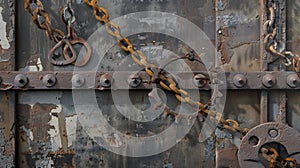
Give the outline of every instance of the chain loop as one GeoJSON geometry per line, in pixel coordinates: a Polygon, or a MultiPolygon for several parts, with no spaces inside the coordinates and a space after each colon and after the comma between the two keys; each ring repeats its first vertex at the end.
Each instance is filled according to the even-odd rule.
{"type": "Polygon", "coordinates": [[[295,54],[290,51],[284,51],[284,47],[280,49],[280,44],[284,44],[280,41],[278,41],[277,36],[277,32],[278,30],[276,26],[276,16],[275,12],[276,6],[274,0],[268,0],[268,1],[266,5],[267,10],[268,20],[266,20],[263,26],[264,36],[265,34],[264,43],[265,49],[269,52],[276,56],[285,60],[283,63],[286,66],[290,66],[292,65],[294,69],[298,74],[300,77],[300,64],[298,55],[295,54]],[[293,57],[291,58],[287,57],[287,55],[289,55],[293,57]]]}
{"type": "Polygon", "coordinates": [[[87,42],[81,38],[77,38],[73,26],[76,20],[75,16],[75,12],[71,6],[71,3],[68,3],[68,6],[64,8],[60,11],[61,19],[65,23],[68,34],[66,36],[61,30],[53,28],[51,24],[51,20],[49,15],[44,9],[42,2],[39,0],[24,0],[24,7],[32,16],[33,23],[40,29],[44,30],[47,36],[50,40],[55,42],[56,44],[48,53],[48,58],[51,63],[55,65],[66,65],[73,64],[76,66],[83,66],[88,63],[91,56],[91,48],[87,42]],[[77,55],[76,51],[72,46],[76,44],[82,44],[87,49],[87,53],[81,62],[76,63],[77,55]],[[59,48],[63,48],[63,52],[62,54],[65,60],[59,60],[61,61],[56,60],[55,55],[60,56],[61,55],[56,53],[59,48]],[[69,51],[71,51],[71,56],[69,56],[69,51]]]}
{"type": "Polygon", "coordinates": [[[298,164],[299,166],[300,164],[300,163],[297,163],[297,160],[294,158],[288,157],[284,159],[281,157],[280,157],[279,153],[275,148],[269,147],[267,148],[262,148],[261,151],[262,155],[266,160],[270,162],[270,168],[275,168],[276,165],[280,165],[280,167],[287,168],[296,168],[298,164]]]}

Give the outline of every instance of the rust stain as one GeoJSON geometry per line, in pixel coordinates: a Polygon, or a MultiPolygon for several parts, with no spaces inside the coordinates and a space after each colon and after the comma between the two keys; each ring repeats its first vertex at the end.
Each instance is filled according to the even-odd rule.
{"type": "Polygon", "coordinates": [[[228,45],[229,43],[228,38],[229,40],[229,32],[228,28],[223,28],[218,30],[218,51],[222,52],[221,53],[221,60],[222,64],[226,64],[230,63],[232,57],[234,53],[230,48],[228,45]]]}
{"type": "MultiPolygon", "coordinates": [[[[24,133],[20,128],[23,126],[27,129],[31,130],[33,135],[33,144],[32,144],[30,152],[34,153],[39,151],[38,150],[38,146],[37,148],[38,143],[45,142],[49,141],[49,137],[48,132],[51,128],[51,126],[47,123],[49,122],[51,118],[50,114],[49,114],[51,110],[56,108],[56,105],[50,104],[40,104],[38,103],[34,105],[33,104],[32,108],[28,105],[18,105],[18,109],[20,110],[18,118],[19,118],[19,122],[18,127],[20,134],[21,135],[25,134],[24,133]]],[[[24,136],[21,136],[20,136],[22,142],[23,141],[25,140],[24,136]]]]}
{"type": "Polygon", "coordinates": [[[235,168],[239,168],[239,163],[237,157],[238,148],[237,147],[233,147],[231,148],[223,149],[218,151],[217,153],[216,160],[217,160],[216,167],[220,167],[235,168]]]}
{"type": "Polygon", "coordinates": [[[7,94],[3,94],[1,99],[0,100],[0,105],[1,109],[0,114],[0,128],[5,128],[4,135],[6,138],[6,139],[8,138],[10,133],[10,128],[13,126],[10,124],[14,123],[13,119],[15,118],[10,118],[10,112],[12,112],[12,109],[10,109],[9,96],[7,94]]]}
{"type": "Polygon", "coordinates": [[[49,123],[51,119],[51,112],[58,107],[53,104],[43,104],[37,103],[33,105],[21,104],[17,105],[20,110],[18,118],[19,124],[18,123],[19,139],[19,147],[20,151],[19,158],[19,164],[25,167],[33,167],[40,164],[43,159],[49,162],[48,166],[72,168],[75,151],[71,149],[68,149],[68,145],[65,124],[65,118],[63,113],[52,113],[52,115],[57,115],[59,124],[59,128],[63,148],[61,148],[57,151],[52,151],[51,145],[49,131],[52,127],[49,123]],[[31,138],[29,134],[33,134],[31,138]]]}

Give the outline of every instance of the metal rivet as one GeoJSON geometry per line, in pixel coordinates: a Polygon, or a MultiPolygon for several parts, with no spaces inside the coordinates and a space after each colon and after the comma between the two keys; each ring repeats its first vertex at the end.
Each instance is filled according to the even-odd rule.
{"type": "Polygon", "coordinates": [[[273,87],[276,83],[277,82],[276,79],[273,75],[269,74],[268,74],[264,76],[263,79],[263,84],[264,86],[269,88],[273,87]]]}
{"type": "Polygon", "coordinates": [[[131,87],[135,88],[141,85],[142,81],[141,77],[137,76],[139,75],[134,74],[132,75],[130,75],[128,79],[128,83],[131,87]]]}
{"type": "Polygon", "coordinates": [[[291,88],[295,88],[299,85],[300,81],[300,80],[297,74],[292,74],[288,76],[287,79],[287,83],[291,88]]]}
{"type": "Polygon", "coordinates": [[[74,87],[79,87],[83,86],[85,82],[85,78],[81,75],[79,74],[77,74],[73,76],[72,79],[72,83],[74,87]]]}
{"type": "Polygon", "coordinates": [[[239,74],[237,75],[235,75],[233,81],[235,86],[239,88],[240,88],[244,87],[247,83],[247,77],[246,79],[245,75],[239,74]]]}
{"type": "Polygon", "coordinates": [[[22,87],[26,86],[28,82],[28,78],[24,75],[23,74],[19,74],[15,77],[14,82],[17,87],[22,87]]]}
{"type": "Polygon", "coordinates": [[[204,88],[202,87],[206,86],[207,82],[207,77],[205,75],[201,74],[198,74],[194,76],[193,81],[194,85],[200,88],[204,88]]]}
{"type": "Polygon", "coordinates": [[[274,138],[278,136],[278,130],[275,129],[271,129],[271,131],[270,129],[268,133],[270,137],[274,138]]]}
{"type": "Polygon", "coordinates": [[[112,82],[112,80],[109,74],[104,74],[102,75],[101,75],[100,79],[100,83],[102,87],[106,87],[106,88],[111,86],[112,82]]]}
{"type": "Polygon", "coordinates": [[[47,87],[53,87],[56,83],[56,77],[52,74],[48,74],[44,76],[42,80],[43,84],[47,87]]]}

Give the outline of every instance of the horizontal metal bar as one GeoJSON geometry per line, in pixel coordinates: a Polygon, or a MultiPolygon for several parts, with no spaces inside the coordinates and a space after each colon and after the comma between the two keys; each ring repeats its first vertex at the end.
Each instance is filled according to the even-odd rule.
{"type": "MultiPolygon", "coordinates": [[[[62,71],[25,72],[17,71],[0,71],[0,90],[59,90],[82,89],[94,89],[98,90],[113,89],[149,89],[156,87],[156,83],[152,82],[150,77],[144,72],[84,72],[62,71]]],[[[276,72],[249,72],[245,73],[233,72],[226,72],[227,83],[227,89],[232,90],[261,90],[296,89],[300,89],[300,80],[296,73],[284,71],[280,72],[276,72]]],[[[169,72],[174,79],[178,82],[179,86],[183,89],[189,89],[210,90],[211,81],[207,72],[169,72]]]]}

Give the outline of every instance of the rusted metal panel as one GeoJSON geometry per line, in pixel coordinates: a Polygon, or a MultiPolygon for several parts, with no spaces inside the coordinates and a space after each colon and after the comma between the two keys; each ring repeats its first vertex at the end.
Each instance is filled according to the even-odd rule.
{"type": "MultiPolygon", "coordinates": [[[[214,34],[215,20],[215,15],[213,3],[209,0],[202,0],[196,2],[192,0],[168,1],[167,0],[159,1],[121,1],[117,0],[109,1],[104,0],[101,3],[104,7],[110,10],[110,15],[112,19],[135,12],[156,10],[157,11],[173,13],[186,18],[190,20],[204,31],[213,42],[215,38],[214,34]]],[[[18,58],[19,56],[17,69],[23,71],[40,71],[44,70],[70,71],[75,68],[71,66],[58,67],[60,66],[53,66],[48,62],[47,54],[54,44],[47,39],[45,33],[37,28],[31,21],[30,14],[25,11],[22,4],[17,4],[17,25],[23,28],[17,30],[19,43],[17,52],[18,58]]],[[[94,19],[85,19],[93,17],[93,12],[86,4],[81,1],[73,1],[72,6],[76,12],[81,14],[76,14],[76,23],[75,28],[77,35],[85,39],[89,38],[101,25],[94,19]]],[[[142,33],[129,37],[134,43],[138,47],[151,45],[154,40],[156,43],[155,49],[163,46],[176,53],[182,48],[182,44],[167,36],[150,33],[142,33]]],[[[67,5],[65,1],[59,1],[54,0],[50,1],[44,2],[45,9],[51,14],[52,25],[65,31],[65,29],[60,19],[59,10],[67,5]]],[[[105,71],[112,71],[116,69],[120,59],[110,59],[110,58],[120,54],[125,57],[126,55],[115,48],[109,50],[103,62],[103,66],[98,70],[105,71]]]]}
{"type": "MultiPolygon", "coordinates": [[[[6,72],[14,69],[13,40],[8,39],[12,48],[8,50],[2,49],[0,55],[3,60],[9,58],[8,62],[4,61],[3,66],[0,59],[0,68],[4,67],[0,75],[5,83],[16,83],[14,79],[18,73],[28,76],[29,82],[25,87],[16,87],[12,89],[19,90],[18,103],[14,102],[14,92],[0,92],[0,103],[4,108],[2,116],[10,119],[2,121],[1,117],[0,122],[5,128],[0,131],[0,144],[4,144],[4,157],[0,158],[0,167],[13,165],[14,143],[14,120],[14,104],[17,104],[18,113],[16,115],[17,119],[18,147],[18,167],[169,167],[234,167],[238,167],[237,158],[237,148],[241,141],[239,135],[217,128],[214,135],[203,142],[199,142],[198,136],[203,125],[198,119],[188,134],[174,147],[157,155],[139,158],[122,156],[112,153],[100,146],[91,138],[78,120],[78,115],[75,111],[71,89],[74,66],[59,67],[54,66],[48,61],[47,53],[53,45],[46,37],[43,31],[37,29],[31,21],[30,15],[24,11],[22,3],[17,3],[17,31],[18,35],[17,68],[20,72],[6,72]],[[56,82],[52,87],[45,78],[49,73],[56,77],[56,82]]],[[[299,108],[297,103],[298,95],[290,92],[286,95],[284,91],[277,92],[273,90],[286,89],[300,89],[296,82],[289,82],[289,75],[294,75],[294,72],[258,72],[262,70],[268,70],[268,62],[271,57],[266,57],[262,42],[263,32],[259,30],[265,19],[265,0],[258,1],[222,0],[180,0],[176,1],[162,0],[158,1],[146,0],[136,1],[114,0],[104,0],[99,2],[110,11],[111,17],[114,18],[134,12],[155,10],[177,14],[190,20],[202,29],[216,46],[224,68],[231,73],[227,73],[227,89],[233,89],[239,91],[229,91],[223,117],[237,120],[244,127],[251,128],[259,124],[272,120],[285,121],[286,116],[289,124],[299,130],[298,118],[299,108]],[[285,103],[286,98],[290,99],[285,103]],[[273,76],[276,80],[274,84],[273,76]]],[[[97,89],[102,91],[96,93],[98,103],[113,126],[127,134],[140,135],[144,136],[153,134],[167,128],[169,123],[174,122],[175,118],[160,118],[153,124],[142,124],[130,121],[119,114],[113,104],[111,87],[104,88],[101,84],[103,72],[119,70],[120,63],[127,64],[120,59],[127,55],[113,46],[107,53],[96,76],[96,88],[78,85],[78,89],[87,89],[81,92],[83,97],[89,89],[97,89]]],[[[181,54],[190,49],[182,43],[162,34],[147,33],[130,36],[136,46],[150,52],[163,48],[181,54]]],[[[80,0],[71,2],[76,12],[77,21],[75,29],[80,37],[87,38],[100,26],[95,19],[85,19],[93,17],[91,9],[80,0]]],[[[145,83],[140,87],[132,87],[129,91],[135,107],[143,107],[149,105],[149,91],[152,87],[146,76],[142,74],[142,78],[145,83]]],[[[58,0],[44,1],[45,7],[50,14],[55,26],[64,29],[59,16],[59,9],[66,5],[66,1],[58,0]]],[[[288,30],[294,34],[299,34],[297,29],[298,21],[292,19],[297,12],[300,3],[293,1],[288,1],[288,26],[288,30]]],[[[6,34],[12,35],[14,17],[7,17],[13,15],[13,2],[0,2],[5,5],[3,19],[12,29],[6,34]]],[[[195,89],[193,82],[193,75],[184,74],[178,75],[189,81],[181,84],[183,88],[195,89]]],[[[289,47],[296,51],[297,39],[288,33],[289,47]]],[[[208,85],[201,88],[201,99],[208,101],[211,93],[202,91],[210,89],[208,85]]],[[[127,72],[123,72],[124,80],[115,81],[123,84],[125,90],[128,86],[127,72]]],[[[173,109],[177,107],[175,97],[171,93],[168,97],[173,109]]],[[[192,69],[199,71],[205,70],[203,65],[191,64],[192,69]]],[[[270,66],[272,70],[285,70],[276,62],[270,66]]],[[[283,29],[285,29],[285,17],[281,21],[283,29]]],[[[94,85],[93,79],[85,78],[94,85]]],[[[176,70],[177,66],[171,67],[176,70]]],[[[117,92],[121,94],[123,90],[117,92]]]]}
{"type": "Polygon", "coordinates": [[[0,108],[1,106],[0,113],[0,167],[13,167],[15,164],[15,112],[15,107],[14,109],[15,101],[15,96],[13,92],[0,92],[0,108]]]}
{"type": "MultiPolygon", "coordinates": [[[[0,167],[15,167],[15,136],[16,138],[15,129],[15,101],[16,97],[14,92],[10,91],[6,92],[0,92],[0,167]]],[[[11,0],[6,1],[0,1],[0,62],[0,71],[6,70],[7,71],[11,70],[15,70],[15,39],[14,35],[15,23],[15,2],[11,0]]]]}
{"type": "MultiPolygon", "coordinates": [[[[77,117],[72,100],[72,94],[69,92],[50,92],[46,98],[43,92],[27,92],[19,95],[19,105],[18,109],[23,109],[18,116],[19,148],[19,164],[23,167],[58,165],[59,168],[63,165],[82,167],[132,167],[138,165],[144,167],[159,167],[163,166],[170,167],[193,167],[198,164],[204,167],[210,167],[214,165],[214,149],[213,142],[207,141],[199,144],[198,140],[199,128],[202,124],[196,123],[187,136],[178,144],[171,149],[158,155],[140,158],[132,158],[118,155],[110,152],[104,149],[90,139],[76,119],[77,117]]],[[[122,117],[115,108],[109,91],[105,91],[100,94],[97,94],[99,106],[105,109],[104,114],[113,121],[112,124],[121,131],[126,131],[131,134],[139,134],[139,136],[147,135],[147,130],[155,131],[159,131],[168,127],[168,123],[173,121],[173,118],[161,119],[152,124],[138,124],[134,122],[130,122],[122,117]]],[[[147,92],[140,91],[136,91],[131,94],[138,96],[133,99],[136,106],[140,106],[145,105],[142,97],[147,98],[147,92]]]]}
{"type": "Polygon", "coordinates": [[[19,95],[19,102],[18,106],[19,112],[17,116],[18,125],[17,129],[18,129],[18,163],[20,167],[73,167],[72,161],[75,155],[74,151],[76,123],[77,122],[76,117],[74,119],[74,114],[70,114],[67,109],[69,108],[67,102],[63,105],[59,99],[63,99],[62,92],[54,92],[48,93],[49,97],[45,97],[43,92],[39,92],[35,93],[23,93],[19,95]]]}
{"type": "MultiPolygon", "coordinates": [[[[25,142],[19,138],[21,152],[19,154],[19,164],[25,167],[40,165],[44,163],[48,165],[58,165],[59,168],[66,163],[68,167],[72,166],[81,167],[194,167],[200,165],[204,167],[212,167],[214,164],[214,149],[213,140],[201,143],[197,143],[198,136],[195,132],[199,131],[196,125],[194,131],[187,137],[185,141],[180,143],[169,151],[154,156],[141,158],[133,158],[117,155],[107,151],[100,147],[86,134],[84,130],[77,121],[71,91],[65,91],[61,93],[54,92],[46,97],[58,97],[59,101],[56,100],[42,101],[46,99],[44,95],[47,91],[39,91],[35,92],[29,91],[20,95],[19,106],[26,107],[23,113],[29,115],[29,117],[24,117],[20,116],[21,123],[18,127],[19,132],[25,140],[25,142]],[[62,112],[66,118],[60,119],[65,121],[65,125],[62,124],[61,129],[65,129],[69,138],[68,128],[74,127],[76,138],[73,145],[63,150],[53,148],[54,142],[48,139],[55,133],[47,133],[46,129],[52,124],[48,120],[51,112],[56,107],[62,106],[62,112]],[[45,118],[43,127],[45,127],[41,132],[42,142],[34,140],[39,130],[33,130],[40,125],[35,120],[34,110],[45,118]],[[43,146],[42,152],[30,151],[35,146],[43,146]],[[54,159],[59,156],[64,157],[67,162],[62,162],[54,159]],[[74,118],[76,124],[67,122],[74,118]],[[74,151],[74,153],[68,153],[68,151],[74,151]]],[[[213,4],[210,0],[193,1],[191,0],[169,1],[164,0],[160,1],[122,1],[118,0],[108,1],[100,1],[110,12],[111,17],[114,18],[134,12],[156,10],[166,12],[174,13],[189,19],[207,33],[211,40],[214,41],[214,34],[215,20],[213,4]]],[[[51,65],[46,56],[53,44],[46,40],[45,34],[34,26],[31,22],[29,14],[24,11],[22,4],[17,4],[18,26],[25,28],[18,30],[20,43],[17,50],[18,60],[18,65],[17,69],[21,71],[57,71],[68,71],[60,77],[56,76],[59,84],[59,80],[63,79],[67,82],[62,84],[69,84],[73,67],[56,67],[51,65]]],[[[88,38],[99,26],[95,19],[85,19],[92,17],[92,10],[86,5],[80,1],[74,1],[72,5],[77,15],[76,30],[81,37],[88,38]]],[[[153,48],[165,47],[172,51],[180,51],[181,44],[169,37],[161,35],[148,33],[131,36],[132,41],[138,41],[137,46],[152,45],[154,40],[156,44],[153,48]],[[138,36],[146,37],[146,39],[142,39],[138,36]]],[[[108,53],[99,71],[113,71],[117,69],[120,59],[112,59],[119,55],[126,57],[126,55],[113,48],[108,53]]],[[[54,25],[63,29],[57,10],[66,5],[65,1],[59,1],[53,0],[45,2],[45,7],[49,12],[54,25]]],[[[100,102],[111,97],[109,90],[96,94],[100,102]]],[[[140,125],[131,124],[132,129],[128,128],[134,133],[136,131],[143,131],[148,129],[147,127],[142,129],[140,125]]],[[[119,116],[110,116],[116,119],[117,125],[126,125],[126,120],[119,116]]],[[[139,92],[131,93],[136,96],[143,95],[143,99],[148,99],[147,92],[140,88],[139,92]]],[[[117,112],[110,107],[107,107],[106,112],[117,112]]],[[[34,80],[30,79],[29,81],[37,81],[39,86],[41,80],[34,80]]],[[[142,106],[142,102],[138,102],[135,106],[142,106]]],[[[61,143],[63,143],[63,138],[57,138],[61,143]]],[[[39,89],[46,89],[41,84],[39,89]]],[[[52,90],[60,88],[54,86],[52,90]]],[[[165,119],[158,122],[165,123],[165,119]]],[[[112,100],[106,102],[111,104],[112,100]]],[[[66,148],[63,144],[61,148],[66,148]]],[[[152,128],[157,126],[148,126],[152,128]]]]}
{"type": "Polygon", "coordinates": [[[215,0],[216,6],[216,17],[217,21],[216,24],[217,48],[224,64],[225,62],[224,69],[227,71],[246,71],[244,72],[258,71],[260,70],[259,63],[260,59],[259,55],[260,47],[260,37],[259,33],[260,17],[260,6],[259,1],[222,0],[215,0]]]}

